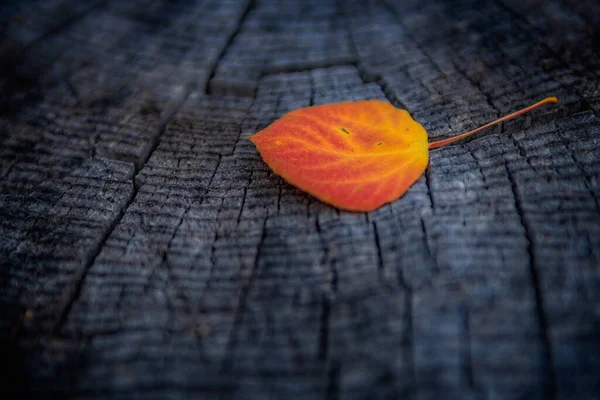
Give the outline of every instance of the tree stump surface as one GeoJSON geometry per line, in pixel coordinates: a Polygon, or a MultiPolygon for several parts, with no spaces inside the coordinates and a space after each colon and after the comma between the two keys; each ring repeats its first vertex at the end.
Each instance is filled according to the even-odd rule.
{"type": "Polygon", "coordinates": [[[12,391],[34,398],[378,399],[600,399],[600,8],[596,0],[396,1],[32,0],[0,4],[0,394],[12,391]],[[408,110],[434,140],[460,133],[548,96],[557,95],[561,102],[431,153],[429,171],[400,199],[371,213],[341,212],[288,185],[269,170],[247,137],[298,107],[348,100],[381,99],[408,110]]]}

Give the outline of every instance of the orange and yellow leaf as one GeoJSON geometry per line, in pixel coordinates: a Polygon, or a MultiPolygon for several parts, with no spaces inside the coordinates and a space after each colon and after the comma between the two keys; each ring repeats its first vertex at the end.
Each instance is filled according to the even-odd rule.
{"type": "Polygon", "coordinates": [[[322,201],[342,209],[356,211],[370,211],[399,198],[423,173],[428,163],[428,148],[427,133],[420,124],[413,120],[406,110],[399,109],[386,102],[375,100],[346,102],[303,108],[290,112],[257,134],[249,138],[257,147],[264,160],[274,172],[293,185],[311,194],[322,201]]]}

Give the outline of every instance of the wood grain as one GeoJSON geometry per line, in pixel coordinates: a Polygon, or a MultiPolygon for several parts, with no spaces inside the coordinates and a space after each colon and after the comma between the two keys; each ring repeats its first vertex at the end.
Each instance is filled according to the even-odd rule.
{"type": "Polygon", "coordinates": [[[389,399],[513,399],[592,399],[600,396],[600,115],[597,5],[592,1],[527,0],[465,1],[169,1],[31,1],[0,5],[0,390],[37,398],[389,399]],[[381,99],[408,110],[434,140],[462,132],[550,95],[559,96],[560,103],[478,135],[463,143],[432,151],[428,172],[399,200],[368,214],[340,212],[289,186],[270,171],[247,138],[291,109],[346,100],[381,99]]]}

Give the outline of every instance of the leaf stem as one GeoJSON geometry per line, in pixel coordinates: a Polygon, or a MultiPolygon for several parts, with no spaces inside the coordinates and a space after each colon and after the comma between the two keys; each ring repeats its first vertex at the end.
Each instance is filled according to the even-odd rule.
{"type": "Polygon", "coordinates": [[[482,130],[497,124],[504,121],[514,118],[521,115],[533,110],[545,104],[552,103],[557,103],[558,101],[557,97],[553,96],[552,97],[548,97],[538,102],[520,110],[500,118],[475,129],[465,133],[449,138],[429,143],[429,149],[433,149],[444,146],[451,143],[458,141],[467,137],[482,130]]]}

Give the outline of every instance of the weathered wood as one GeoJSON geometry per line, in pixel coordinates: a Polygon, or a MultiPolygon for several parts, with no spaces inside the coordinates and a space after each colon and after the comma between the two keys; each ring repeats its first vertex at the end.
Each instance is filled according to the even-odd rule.
{"type": "Polygon", "coordinates": [[[492,2],[354,1],[64,1],[0,5],[0,330],[0,393],[12,390],[35,397],[118,398],[188,397],[246,399],[473,398],[590,399],[600,397],[600,108],[596,2],[505,0],[492,2]],[[557,95],[561,102],[462,143],[432,152],[430,170],[401,199],[368,214],[340,212],[289,186],[270,171],[246,137],[294,108],[337,101],[378,98],[408,109],[435,139],[461,132],[548,95],[557,95]]]}

